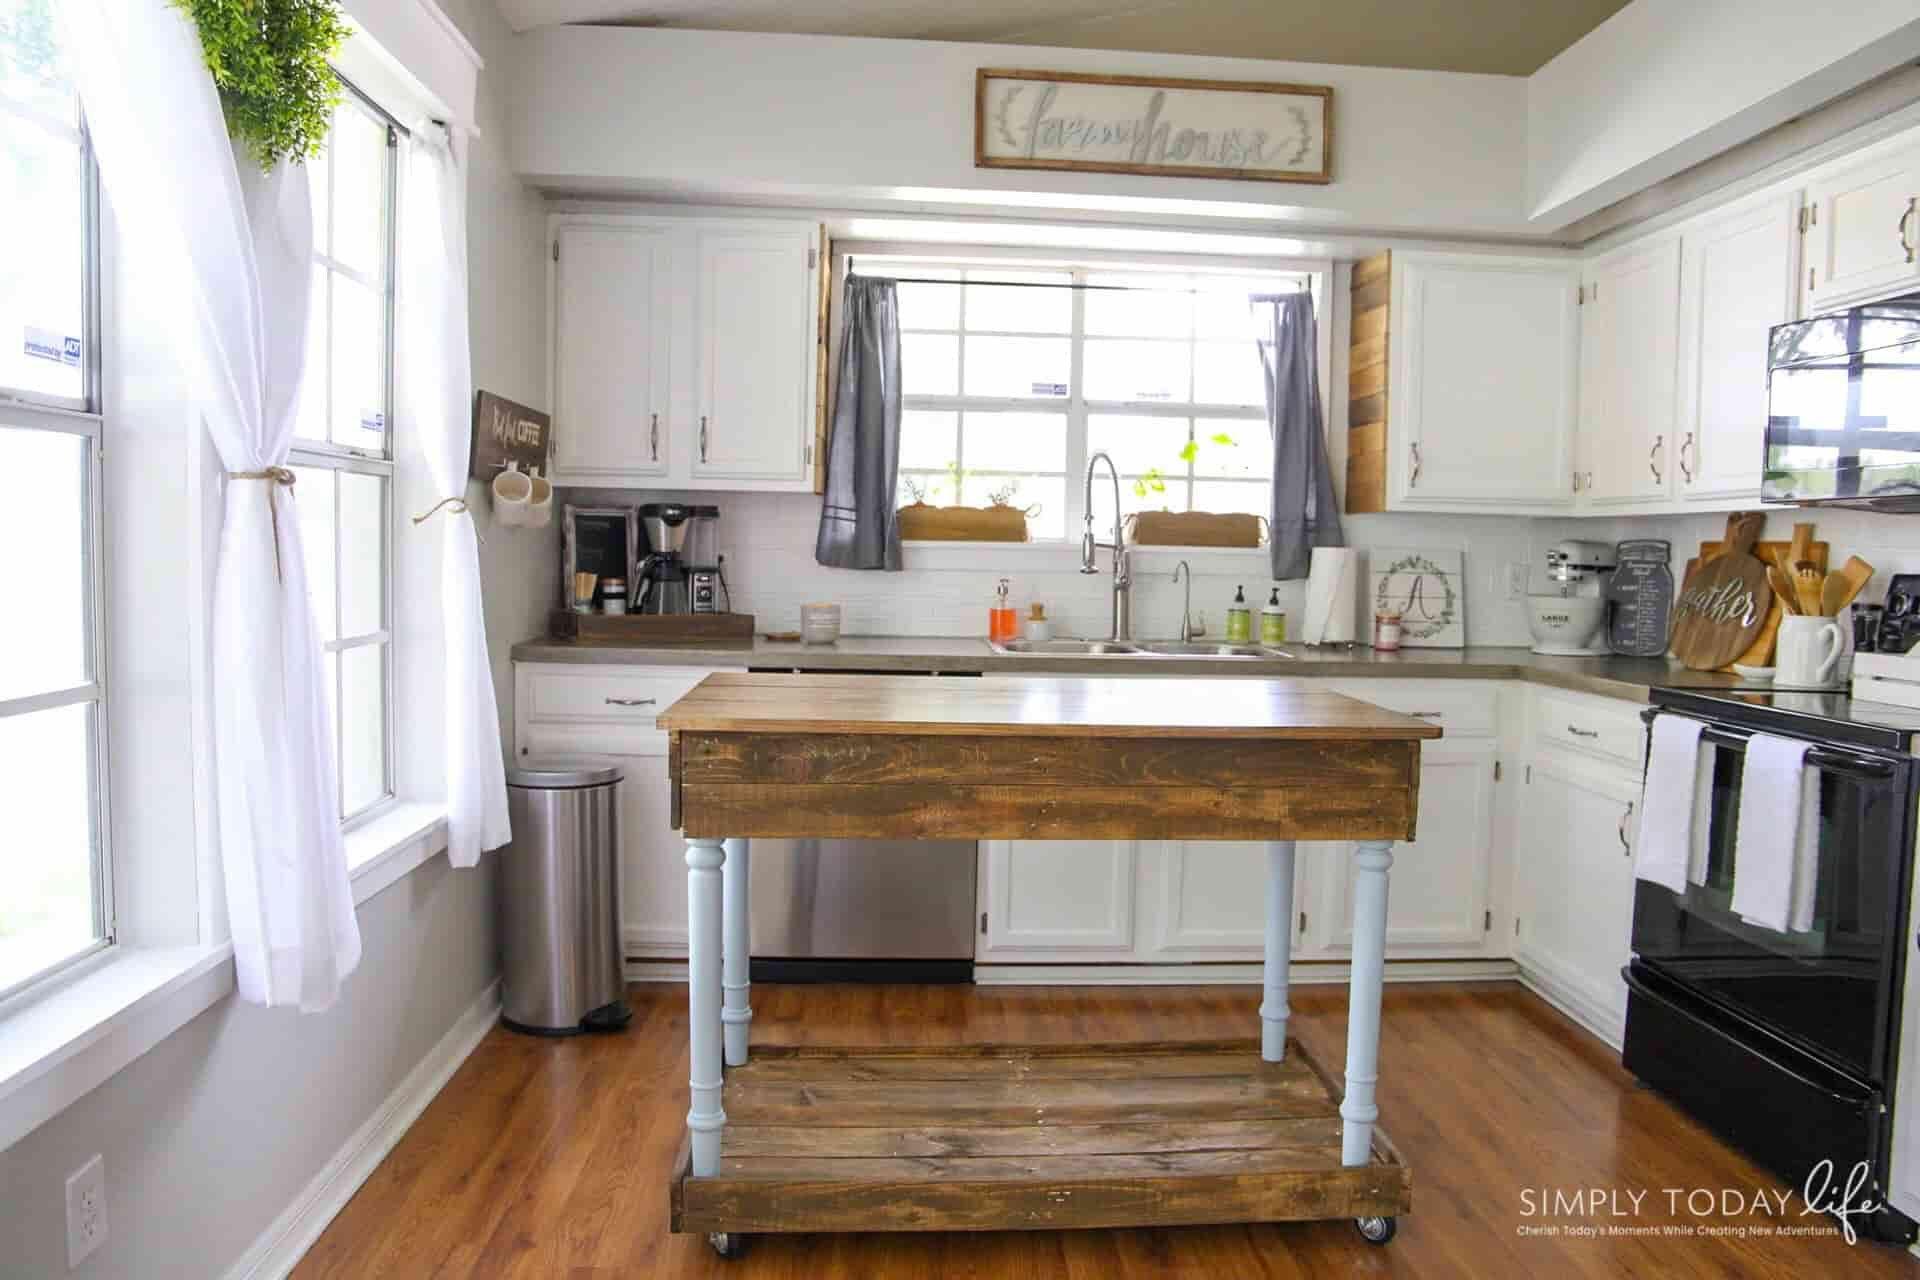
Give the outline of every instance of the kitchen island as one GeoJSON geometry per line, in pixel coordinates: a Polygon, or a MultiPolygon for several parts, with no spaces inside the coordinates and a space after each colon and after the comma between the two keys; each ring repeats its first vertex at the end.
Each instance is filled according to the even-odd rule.
{"type": "Polygon", "coordinates": [[[727,1254],[745,1232],[955,1230],[1159,1225],[1353,1217],[1370,1240],[1384,1241],[1410,1200],[1410,1173],[1373,1122],[1391,843],[1415,836],[1421,741],[1440,737],[1440,727],[1294,680],[1027,679],[725,673],[709,676],[657,718],[668,734],[672,821],[687,837],[691,1057],[689,1138],[671,1187],[674,1230],[706,1233],[727,1254]],[[790,1051],[749,1061],[748,900],[750,840],[785,837],[1264,840],[1268,857],[1266,952],[1259,1041],[1181,1045],[978,1046],[962,1051],[790,1051]],[[1285,1032],[1294,841],[1356,841],[1353,942],[1344,1094],[1285,1032]]]}

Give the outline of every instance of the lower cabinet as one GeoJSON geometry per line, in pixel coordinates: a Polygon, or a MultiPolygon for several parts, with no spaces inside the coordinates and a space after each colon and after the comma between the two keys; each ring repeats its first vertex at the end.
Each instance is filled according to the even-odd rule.
{"type": "Polygon", "coordinates": [[[982,841],[979,848],[979,891],[983,923],[976,941],[976,959],[1037,962],[1099,962],[1130,958],[1134,948],[1135,888],[1139,841],[982,841]]]}
{"type": "Polygon", "coordinates": [[[1634,878],[1634,816],[1640,793],[1640,776],[1628,768],[1588,761],[1551,748],[1537,751],[1528,767],[1513,852],[1515,930],[1512,953],[1522,972],[1553,1002],[1614,1044],[1619,1042],[1624,1024],[1627,991],[1619,974],[1629,957],[1634,878]]]}

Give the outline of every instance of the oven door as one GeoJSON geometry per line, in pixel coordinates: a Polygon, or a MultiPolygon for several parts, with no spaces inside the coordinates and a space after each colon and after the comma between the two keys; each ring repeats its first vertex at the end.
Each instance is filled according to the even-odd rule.
{"type": "Polygon", "coordinates": [[[1890,1075],[1888,1026],[1897,1008],[1909,857],[1909,763],[1903,759],[1850,749],[1816,747],[1808,753],[1809,768],[1817,768],[1820,800],[1817,888],[1813,928],[1805,933],[1776,931],[1746,922],[1730,908],[1737,868],[1735,840],[1745,732],[1711,726],[1702,739],[1714,746],[1706,880],[1677,895],[1659,885],[1637,880],[1632,942],[1640,961],[1703,1000],[1868,1082],[1885,1082],[1890,1075]]]}

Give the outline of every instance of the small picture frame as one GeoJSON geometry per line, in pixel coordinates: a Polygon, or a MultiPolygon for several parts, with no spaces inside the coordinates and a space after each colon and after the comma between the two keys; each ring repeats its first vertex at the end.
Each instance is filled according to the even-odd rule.
{"type": "Polygon", "coordinates": [[[1462,648],[1465,642],[1463,553],[1458,550],[1437,550],[1418,548],[1369,548],[1368,553],[1371,609],[1376,613],[1387,611],[1401,614],[1402,645],[1417,647],[1462,648]]]}
{"type": "Polygon", "coordinates": [[[576,573],[592,573],[601,578],[617,576],[632,584],[637,572],[641,531],[637,507],[622,506],[594,507],[565,504],[562,510],[562,573],[560,608],[569,609],[574,606],[573,585],[576,573]]]}

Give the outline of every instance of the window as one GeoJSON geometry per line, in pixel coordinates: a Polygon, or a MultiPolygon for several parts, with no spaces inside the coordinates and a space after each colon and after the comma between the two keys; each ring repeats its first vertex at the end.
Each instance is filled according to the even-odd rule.
{"type": "MultiPolygon", "coordinates": [[[[1080,480],[1093,450],[1107,451],[1122,474],[1122,513],[1163,509],[1267,514],[1272,452],[1265,416],[1264,379],[1248,295],[1309,287],[1299,274],[1198,274],[1079,266],[1040,270],[861,258],[863,270],[904,278],[899,288],[903,397],[899,501],[978,505],[999,501],[1027,509],[1034,539],[1062,539],[1083,516],[1080,480]]],[[[1096,483],[1093,512],[1097,523],[1112,522],[1111,500],[1096,483]]]]}
{"type": "Polygon", "coordinates": [[[393,702],[392,601],[394,454],[391,429],[397,125],[349,87],[335,115],[325,153],[311,164],[315,243],[309,344],[300,415],[291,456],[312,600],[329,675],[341,818],[345,823],[366,816],[393,796],[391,719],[393,702]]]}
{"type": "Polygon", "coordinates": [[[105,787],[105,696],[100,628],[101,422],[96,396],[95,189],[92,162],[75,95],[56,46],[48,0],[0,0],[0,150],[11,234],[0,248],[0,452],[20,481],[0,508],[0,593],[11,611],[0,631],[0,808],[8,827],[0,842],[0,1000],[112,943],[105,787]]]}

